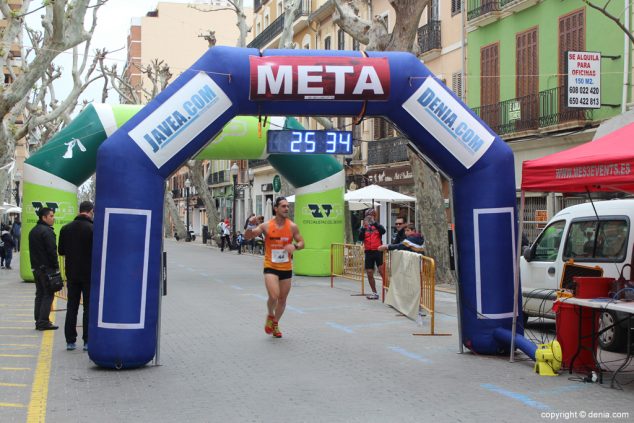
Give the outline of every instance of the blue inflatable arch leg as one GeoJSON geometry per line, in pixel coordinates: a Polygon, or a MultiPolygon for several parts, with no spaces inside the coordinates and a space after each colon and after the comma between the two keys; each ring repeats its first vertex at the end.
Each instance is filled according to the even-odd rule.
{"type": "Polygon", "coordinates": [[[165,178],[201,149],[236,115],[292,115],[357,116],[366,103],[366,116],[386,116],[428,157],[453,179],[459,276],[462,295],[461,317],[464,344],[478,353],[494,354],[500,349],[492,334],[497,327],[510,328],[512,319],[516,222],[513,156],[509,147],[491,131],[411,54],[393,52],[369,53],[367,59],[359,53],[344,51],[273,50],[261,53],[254,49],[214,47],[156,98],[109,138],[99,149],[97,164],[97,189],[90,327],[90,358],[99,366],[124,368],[144,365],[154,357],[156,347],[162,239],[162,210],[165,178]]]}

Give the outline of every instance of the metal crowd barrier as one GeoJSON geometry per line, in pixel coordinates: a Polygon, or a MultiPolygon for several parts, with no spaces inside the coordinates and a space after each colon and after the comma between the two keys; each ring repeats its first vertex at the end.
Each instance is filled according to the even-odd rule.
{"type": "Polygon", "coordinates": [[[360,281],[361,287],[361,295],[364,295],[364,280],[365,276],[364,261],[364,249],[362,245],[344,244],[336,244],[331,244],[331,288],[334,288],[334,277],[341,277],[353,280],[360,281]]]}

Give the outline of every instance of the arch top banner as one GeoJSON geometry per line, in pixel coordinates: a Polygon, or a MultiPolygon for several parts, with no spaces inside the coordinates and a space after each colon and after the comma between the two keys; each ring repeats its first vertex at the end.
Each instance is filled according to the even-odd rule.
{"type": "Polygon", "coordinates": [[[278,56],[267,57],[250,56],[250,100],[327,100],[386,101],[390,95],[390,74],[388,60],[384,58],[313,56],[308,57],[278,56]]]}

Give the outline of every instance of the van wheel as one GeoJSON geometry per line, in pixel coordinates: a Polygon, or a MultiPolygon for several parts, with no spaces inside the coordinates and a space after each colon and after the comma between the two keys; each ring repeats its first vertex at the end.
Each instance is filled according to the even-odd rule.
{"type": "Polygon", "coordinates": [[[609,328],[599,336],[599,344],[602,349],[608,351],[620,351],[624,344],[626,335],[620,326],[614,324],[617,320],[613,313],[609,311],[606,311],[601,314],[599,321],[599,331],[601,332],[605,328],[609,328]]]}

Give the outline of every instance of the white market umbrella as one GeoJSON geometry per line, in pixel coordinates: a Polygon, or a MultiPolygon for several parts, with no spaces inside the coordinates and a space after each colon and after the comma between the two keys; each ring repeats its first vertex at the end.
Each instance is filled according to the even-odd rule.
{"type": "MultiPolygon", "coordinates": [[[[349,210],[353,211],[362,210],[373,207],[371,202],[349,201],[348,202],[349,210]]],[[[286,197],[287,201],[290,203],[294,203],[295,201],[295,195],[291,195],[293,196],[286,197]]],[[[374,206],[378,206],[378,203],[377,205],[374,206]]]]}
{"type": "Polygon", "coordinates": [[[14,206],[5,210],[5,213],[11,214],[12,213],[17,214],[21,214],[22,210],[21,211],[21,207],[14,206]]]}
{"type": "Polygon", "coordinates": [[[416,200],[414,197],[408,196],[382,187],[378,185],[372,185],[352,191],[348,191],[344,196],[345,201],[354,201],[370,203],[374,203],[375,201],[396,202],[415,202],[416,200]]]}

